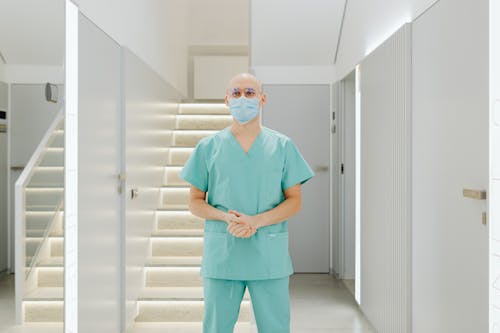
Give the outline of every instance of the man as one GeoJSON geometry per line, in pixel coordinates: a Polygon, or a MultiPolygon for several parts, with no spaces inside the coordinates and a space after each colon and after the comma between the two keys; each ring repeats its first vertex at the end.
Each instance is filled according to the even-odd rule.
{"type": "Polygon", "coordinates": [[[301,185],[315,175],[290,138],[285,135],[260,124],[260,112],[267,99],[259,81],[252,74],[242,73],[231,79],[226,91],[225,102],[234,118],[230,126],[200,140],[187,161],[179,176],[191,184],[189,207],[191,213],[205,219],[203,256],[200,274],[203,278],[205,310],[203,322],[203,333],[232,333],[238,317],[240,306],[246,288],[248,286],[259,333],[290,333],[289,275],[293,274],[293,268],[288,249],[288,218],[301,210],[301,185]]]}

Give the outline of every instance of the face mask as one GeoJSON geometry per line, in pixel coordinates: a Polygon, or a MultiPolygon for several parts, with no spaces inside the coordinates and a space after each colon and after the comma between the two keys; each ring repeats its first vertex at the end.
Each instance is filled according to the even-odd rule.
{"type": "Polygon", "coordinates": [[[246,98],[244,95],[239,98],[229,98],[229,106],[230,112],[234,117],[238,121],[243,124],[244,124],[256,117],[259,112],[259,100],[256,98],[246,98]]]}

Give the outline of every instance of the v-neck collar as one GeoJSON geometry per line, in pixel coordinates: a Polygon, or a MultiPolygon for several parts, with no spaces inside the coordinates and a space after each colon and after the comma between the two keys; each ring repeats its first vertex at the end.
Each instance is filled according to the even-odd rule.
{"type": "Polygon", "coordinates": [[[231,141],[236,145],[237,145],[239,149],[245,156],[249,156],[251,154],[250,153],[259,141],[262,135],[265,128],[264,126],[261,126],[261,130],[259,132],[257,136],[252,143],[248,151],[249,152],[245,152],[243,148],[237,139],[232,132],[230,128],[231,127],[226,127],[226,131],[227,131],[231,141]]]}

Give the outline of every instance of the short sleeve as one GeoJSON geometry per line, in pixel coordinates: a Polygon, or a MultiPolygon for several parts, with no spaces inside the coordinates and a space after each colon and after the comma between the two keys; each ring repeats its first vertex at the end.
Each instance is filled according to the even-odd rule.
{"type": "Polygon", "coordinates": [[[305,160],[292,140],[288,139],[285,144],[285,159],[283,176],[282,181],[282,185],[283,191],[294,185],[298,183],[303,184],[315,175],[315,174],[309,165],[305,160]]]}
{"type": "Polygon", "coordinates": [[[206,158],[205,160],[204,146],[200,140],[190,155],[184,166],[179,174],[180,178],[190,183],[197,188],[206,193],[208,186],[208,172],[206,158]]]}

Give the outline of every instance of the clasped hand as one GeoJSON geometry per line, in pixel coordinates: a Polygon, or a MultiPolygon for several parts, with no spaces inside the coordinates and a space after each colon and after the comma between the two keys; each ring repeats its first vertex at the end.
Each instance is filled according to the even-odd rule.
{"type": "Polygon", "coordinates": [[[259,226],[259,221],[257,217],[244,214],[234,210],[229,210],[226,214],[226,221],[228,224],[227,230],[235,237],[246,238],[250,237],[255,234],[259,226]]]}

